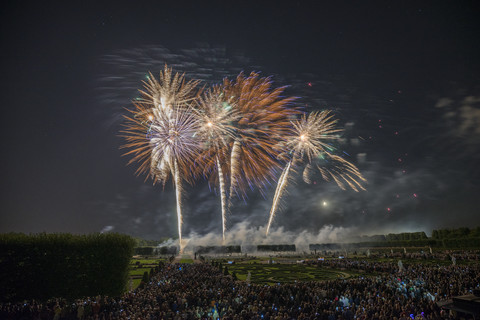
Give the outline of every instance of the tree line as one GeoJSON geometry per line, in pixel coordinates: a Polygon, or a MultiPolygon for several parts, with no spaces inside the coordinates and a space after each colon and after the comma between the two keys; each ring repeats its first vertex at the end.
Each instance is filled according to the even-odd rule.
{"type": "Polygon", "coordinates": [[[62,234],[39,234],[27,235],[19,233],[0,234],[0,301],[18,301],[26,299],[37,299],[44,300],[55,297],[63,297],[72,299],[89,296],[104,295],[116,296],[123,292],[128,279],[128,266],[132,256],[135,243],[134,239],[129,236],[114,233],[82,235],[62,234]]]}
{"type": "Polygon", "coordinates": [[[310,244],[310,250],[336,250],[344,248],[356,248],[379,247],[419,247],[426,246],[450,249],[480,249],[480,226],[472,229],[463,227],[455,229],[443,229],[433,230],[432,237],[427,237],[426,232],[397,233],[397,234],[392,233],[385,235],[362,236],[358,242],[339,244],[335,243],[327,244],[310,244]]]}
{"type": "Polygon", "coordinates": [[[435,239],[455,239],[476,238],[480,238],[480,226],[472,229],[465,227],[453,229],[445,229],[433,230],[432,234],[432,238],[435,239]]]}

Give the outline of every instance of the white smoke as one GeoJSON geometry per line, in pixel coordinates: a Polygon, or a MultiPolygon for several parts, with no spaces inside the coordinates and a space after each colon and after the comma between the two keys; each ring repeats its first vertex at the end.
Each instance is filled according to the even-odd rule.
{"type": "Polygon", "coordinates": [[[104,233],[112,231],[114,228],[114,226],[108,225],[104,227],[103,227],[101,231],[100,232],[100,233],[104,233]]]}
{"type": "MultiPolygon", "coordinates": [[[[313,244],[339,242],[345,242],[355,232],[354,228],[335,227],[331,225],[325,225],[316,232],[305,231],[299,232],[286,231],[283,227],[276,228],[272,228],[266,237],[266,227],[251,227],[248,222],[242,222],[237,224],[226,233],[226,238],[224,244],[222,241],[222,236],[221,232],[212,232],[205,235],[200,235],[194,232],[191,233],[183,239],[186,243],[185,251],[194,251],[195,247],[204,246],[223,246],[238,245],[244,248],[250,248],[259,245],[264,245],[295,244],[297,252],[309,251],[309,244],[313,244]]],[[[169,239],[167,244],[174,244],[178,245],[178,240],[169,239]]],[[[167,245],[162,243],[161,246],[167,245]]]]}
{"type": "Polygon", "coordinates": [[[168,239],[158,245],[157,247],[166,247],[173,246],[179,243],[175,240],[170,238],[171,239],[168,239]]]}

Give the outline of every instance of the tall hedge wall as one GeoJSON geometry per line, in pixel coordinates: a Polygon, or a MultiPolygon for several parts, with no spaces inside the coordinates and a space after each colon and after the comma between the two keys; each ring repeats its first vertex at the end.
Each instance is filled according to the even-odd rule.
{"type": "Polygon", "coordinates": [[[309,250],[339,250],[346,249],[365,248],[369,247],[374,248],[403,247],[426,247],[426,246],[438,248],[451,249],[480,249],[480,237],[472,237],[470,238],[448,239],[429,239],[409,240],[387,241],[373,241],[353,243],[337,243],[315,244],[309,244],[309,250]]]}
{"type": "Polygon", "coordinates": [[[39,234],[35,235],[15,234],[0,234],[0,301],[17,301],[25,299],[46,299],[54,297],[64,297],[70,299],[101,294],[114,296],[121,294],[126,285],[128,277],[128,267],[133,251],[134,239],[126,235],[114,234],[73,235],[69,234],[39,234]]]}
{"type": "Polygon", "coordinates": [[[201,246],[195,247],[195,251],[199,254],[204,254],[215,253],[220,254],[237,253],[241,253],[241,246],[237,245],[234,245],[230,246],[201,246]]]}
{"type": "Polygon", "coordinates": [[[277,252],[282,252],[291,251],[295,252],[296,250],[296,246],[294,245],[281,244],[277,245],[258,245],[257,247],[257,251],[261,251],[266,252],[270,251],[277,252]]]}
{"type": "Polygon", "coordinates": [[[432,233],[432,238],[437,239],[448,239],[471,238],[480,238],[480,225],[479,227],[473,228],[472,229],[465,227],[453,229],[445,229],[433,230],[432,233]]]}

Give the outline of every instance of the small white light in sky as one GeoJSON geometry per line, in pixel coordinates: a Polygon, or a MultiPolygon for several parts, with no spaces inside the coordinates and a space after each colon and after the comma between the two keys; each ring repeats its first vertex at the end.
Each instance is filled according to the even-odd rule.
{"type": "Polygon", "coordinates": [[[325,201],[323,201],[323,206],[327,206],[327,202],[325,201]]]}

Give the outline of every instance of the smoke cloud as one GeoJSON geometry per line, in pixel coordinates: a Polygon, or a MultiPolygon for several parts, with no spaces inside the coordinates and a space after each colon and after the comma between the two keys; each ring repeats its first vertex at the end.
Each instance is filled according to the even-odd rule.
{"type": "MultiPolygon", "coordinates": [[[[195,232],[189,234],[182,240],[186,243],[185,251],[194,251],[196,247],[203,246],[211,246],[234,245],[241,246],[244,251],[247,248],[253,248],[257,245],[280,244],[295,244],[297,252],[309,251],[309,244],[328,243],[343,241],[352,239],[350,235],[356,232],[355,228],[335,227],[331,225],[325,225],[316,232],[311,232],[306,230],[299,232],[288,231],[281,227],[271,229],[268,236],[265,235],[266,227],[253,227],[247,222],[243,222],[235,225],[232,229],[227,232],[225,243],[222,242],[222,237],[221,232],[213,232],[202,235],[195,232]]],[[[178,245],[178,240],[169,239],[159,246],[165,246],[178,245]]]]}

